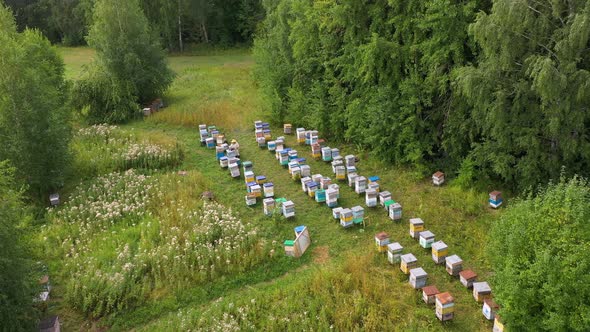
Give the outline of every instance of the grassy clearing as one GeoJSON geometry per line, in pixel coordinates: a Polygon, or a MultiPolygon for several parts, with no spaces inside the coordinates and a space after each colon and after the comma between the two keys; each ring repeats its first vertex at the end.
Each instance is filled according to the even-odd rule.
{"type": "MultiPolygon", "coordinates": [[[[188,326],[211,330],[218,327],[238,326],[244,329],[325,329],[332,325],[340,330],[373,329],[380,323],[389,330],[490,330],[491,324],[485,321],[470,293],[431,260],[429,251],[421,248],[408,234],[408,217],[421,217],[427,227],[450,246],[450,253],[463,257],[465,268],[473,268],[484,280],[490,270],[485,251],[487,229],[497,214],[486,208],[487,193],[467,191],[451,186],[436,188],[411,170],[393,168],[367,156],[366,152],[340,145],[342,154],[353,153],[360,155],[359,172],[365,176],[380,175],[383,190],[389,190],[404,207],[404,221],[392,223],[381,208],[366,209],[367,223],[365,228],[342,229],[332,217],[330,209],[313,201],[302,192],[299,183],[291,180],[286,169],[280,166],[272,153],[258,148],[254,141],[253,120],[265,117],[260,112],[261,104],[250,76],[252,60],[247,53],[240,51],[206,56],[172,56],[170,61],[178,76],[165,101],[171,106],[149,118],[123,126],[123,130],[160,144],[174,140],[183,152],[183,160],[170,170],[154,172],[153,176],[166,185],[160,187],[162,205],[153,208],[159,218],[136,221],[136,228],[125,226],[127,231],[115,234],[108,247],[89,249],[88,255],[112,257],[126,244],[139,245],[148,239],[142,233],[151,221],[151,228],[159,220],[159,230],[188,224],[183,216],[176,213],[168,215],[161,211],[198,209],[198,195],[205,190],[213,191],[219,203],[230,207],[244,224],[257,229],[257,235],[275,251],[237,273],[224,273],[179,287],[174,273],[159,279],[157,287],[141,288],[140,300],[104,316],[95,326],[108,326],[115,330],[157,330],[176,329],[188,326]],[[244,203],[245,187],[243,179],[232,179],[227,170],[220,169],[212,150],[199,146],[197,127],[198,123],[216,124],[224,130],[229,139],[237,138],[241,145],[242,160],[252,160],[256,175],[264,175],[275,184],[275,195],[293,200],[296,205],[296,219],[288,222],[263,216],[261,203],[251,209],[244,203]],[[375,253],[373,235],[384,230],[405,247],[404,252],[416,255],[420,264],[429,274],[429,284],[436,284],[441,291],[449,291],[456,297],[457,313],[454,322],[439,324],[434,315],[434,309],[420,302],[420,292],[412,290],[398,266],[389,265],[385,257],[375,253]],[[281,242],[293,238],[293,227],[302,224],[309,226],[313,246],[300,260],[283,257],[281,242]],[[178,179],[177,170],[188,170],[189,178],[178,183],[165,179],[178,179]]],[[[296,146],[294,136],[289,136],[286,145],[298,148],[301,156],[307,158],[314,174],[332,175],[330,164],[312,160],[309,148],[296,146]]],[[[60,302],[56,310],[68,318],[66,328],[92,327],[70,304],[60,302]]],[[[74,77],[85,59],[81,54],[92,54],[88,49],[63,49],[70,77],[74,77]]],[[[342,183],[340,206],[364,205],[364,198],[342,183]]],[[[72,275],[65,274],[58,281],[57,298],[69,292],[65,286],[72,275]]],[[[63,261],[56,255],[54,268],[59,269],[63,261]]],[[[192,273],[182,272],[183,278],[192,278],[192,273]]],[[[280,128],[273,128],[273,134],[280,134],[280,128]]]]}

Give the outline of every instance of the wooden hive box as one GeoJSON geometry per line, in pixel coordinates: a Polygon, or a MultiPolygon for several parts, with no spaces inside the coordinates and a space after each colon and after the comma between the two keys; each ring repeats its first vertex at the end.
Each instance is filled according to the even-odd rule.
{"type": "Polygon", "coordinates": [[[58,206],[60,203],[60,195],[58,193],[54,193],[49,196],[49,201],[51,206],[58,206]]]}
{"type": "Polygon", "coordinates": [[[340,186],[337,184],[333,183],[331,184],[330,184],[328,188],[331,189],[335,190],[337,194],[337,198],[340,198],[339,193],[340,191],[339,190],[340,186]]]}
{"type": "Polygon", "coordinates": [[[304,144],[305,142],[305,136],[306,132],[305,128],[297,128],[296,130],[296,134],[297,142],[300,144],[304,144]]]}
{"type": "Polygon", "coordinates": [[[315,199],[315,191],[318,190],[319,187],[317,183],[313,181],[307,183],[307,192],[309,197],[315,199]]]}
{"type": "Polygon", "coordinates": [[[297,181],[301,179],[301,169],[299,166],[295,166],[291,168],[291,176],[294,181],[297,181]]]}
{"type": "Polygon", "coordinates": [[[412,238],[417,239],[419,238],[419,233],[423,231],[424,229],[424,223],[422,219],[418,218],[411,218],[409,222],[410,222],[410,229],[409,233],[412,238]]]}
{"type": "Polygon", "coordinates": [[[353,225],[353,214],[351,209],[345,208],[341,210],[340,215],[340,222],[341,226],[345,228],[349,227],[353,225]]]}
{"type": "Polygon", "coordinates": [[[348,185],[349,187],[353,187],[355,183],[355,180],[358,175],[355,173],[347,173],[348,185]]]}
{"type": "Polygon", "coordinates": [[[244,173],[245,182],[247,183],[256,182],[256,178],[255,177],[254,172],[250,171],[247,171],[245,172],[244,173]]]}
{"type": "Polygon", "coordinates": [[[436,300],[435,301],[436,308],[435,311],[437,318],[441,321],[446,321],[450,320],[454,318],[454,299],[449,292],[440,293],[435,296],[436,300]]]}
{"type": "Polygon", "coordinates": [[[266,181],[266,177],[264,175],[260,175],[255,177],[257,183],[260,185],[264,184],[266,181]]]}
{"type": "Polygon", "coordinates": [[[330,207],[332,208],[337,206],[338,202],[338,194],[337,190],[330,188],[329,187],[326,191],[326,204],[330,207]]]}
{"type": "Polygon", "coordinates": [[[433,261],[437,264],[440,264],[445,263],[447,255],[448,255],[448,246],[442,241],[438,241],[433,243],[431,247],[432,257],[433,261]]]}
{"type": "Polygon", "coordinates": [[[244,173],[248,172],[252,172],[253,170],[253,165],[251,161],[244,161],[242,164],[243,169],[244,173]]]}
{"type": "Polygon", "coordinates": [[[436,300],[436,295],[440,293],[437,287],[433,285],[429,286],[426,286],[422,288],[423,296],[423,301],[427,304],[434,304],[436,300]]]}
{"type": "Polygon", "coordinates": [[[367,186],[367,181],[365,177],[363,176],[357,176],[355,179],[355,192],[360,195],[361,194],[365,193],[367,186]]]}
{"type": "Polygon", "coordinates": [[[263,200],[264,214],[268,216],[272,215],[274,211],[275,207],[275,200],[272,198],[267,198],[263,200]]]}
{"type": "Polygon", "coordinates": [[[221,168],[227,168],[229,164],[229,159],[226,157],[224,156],[219,159],[219,163],[221,168]]]}
{"type": "Polygon", "coordinates": [[[482,313],[486,319],[490,320],[494,320],[496,313],[499,309],[499,305],[495,303],[492,299],[488,299],[486,298],[482,307],[482,313]]]}
{"type": "Polygon", "coordinates": [[[338,219],[339,221],[340,217],[340,214],[343,209],[344,208],[338,207],[337,208],[333,208],[332,210],[332,214],[334,219],[338,219]]]}
{"type": "Polygon", "coordinates": [[[347,167],[352,166],[356,166],[356,157],[353,155],[348,155],[344,157],[345,161],[345,164],[347,167]]]}
{"type": "Polygon", "coordinates": [[[417,267],[417,260],[416,258],[413,254],[410,253],[403,255],[400,258],[401,262],[400,263],[400,268],[402,272],[406,275],[410,273],[410,270],[417,267]]]}
{"type": "Polygon", "coordinates": [[[492,290],[487,282],[474,282],[473,285],[473,296],[477,302],[482,302],[486,299],[491,299],[492,294],[492,290]]]}
{"type": "Polygon", "coordinates": [[[215,148],[216,144],[215,143],[215,139],[213,137],[209,137],[205,139],[206,143],[206,147],[210,149],[211,149],[215,148]]]}
{"type": "Polygon", "coordinates": [[[276,141],[270,141],[267,143],[267,147],[270,152],[274,152],[275,151],[277,146],[276,141]]]}
{"type": "Polygon", "coordinates": [[[262,197],[262,187],[259,185],[257,184],[250,187],[250,192],[258,197],[262,197]]]}
{"type": "Polygon", "coordinates": [[[375,242],[378,252],[383,253],[387,251],[387,245],[388,245],[390,241],[389,236],[386,232],[380,232],[375,235],[375,242]]]}
{"type": "Polygon", "coordinates": [[[423,268],[419,267],[420,268],[415,268],[410,270],[409,282],[411,286],[415,289],[420,289],[426,286],[427,280],[428,275],[423,268]]]}
{"type": "Polygon", "coordinates": [[[253,193],[248,193],[245,197],[246,204],[249,206],[251,206],[256,205],[257,201],[257,196],[253,193]]]}
{"type": "Polygon", "coordinates": [[[462,270],[462,264],[463,262],[460,257],[456,255],[453,255],[446,258],[446,270],[448,274],[454,276],[458,276],[459,274],[462,270]]]}
{"type": "Polygon", "coordinates": [[[359,224],[363,222],[364,216],[364,208],[363,208],[360,206],[355,206],[351,208],[353,215],[353,220],[354,224],[359,224]]]}
{"type": "Polygon", "coordinates": [[[230,175],[235,178],[240,177],[240,171],[239,167],[237,163],[232,163],[227,167],[229,167],[230,175]]]}
{"type": "Polygon", "coordinates": [[[286,218],[290,218],[295,216],[295,204],[291,201],[287,201],[282,203],[283,216],[286,218]]]}
{"type": "Polygon", "coordinates": [[[439,171],[436,171],[432,176],[432,180],[434,185],[438,186],[442,185],[445,181],[445,176],[443,172],[439,171]]]}
{"type": "Polygon", "coordinates": [[[322,160],[326,162],[330,162],[332,159],[332,149],[329,147],[325,147],[321,149],[321,152],[322,160]]]}
{"type": "Polygon", "coordinates": [[[320,188],[315,191],[315,201],[319,203],[324,203],[326,200],[326,194],[325,190],[320,188]]]}
{"type": "Polygon", "coordinates": [[[38,325],[38,328],[39,332],[60,332],[61,328],[61,325],[58,316],[51,316],[41,320],[38,325]]]}
{"type": "Polygon", "coordinates": [[[494,319],[493,332],[504,332],[505,330],[504,325],[498,315],[495,315],[494,319]]]}
{"type": "Polygon", "coordinates": [[[426,249],[427,249],[431,248],[432,244],[435,240],[435,235],[431,231],[425,230],[426,231],[421,231],[419,234],[419,242],[422,247],[426,249]]]}
{"type": "Polygon", "coordinates": [[[366,198],[365,196],[366,206],[369,207],[373,207],[377,206],[377,198],[378,194],[376,190],[374,189],[367,189],[365,193],[366,198]]]}
{"type": "Polygon", "coordinates": [[[503,202],[502,193],[498,191],[491,191],[489,195],[489,203],[490,207],[495,208],[497,208],[501,206],[503,202]]]}
{"type": "Polygon", "coordinates": [[[296,150],[289,150],[288,152],[288,156],[290,161],[298,158],[298,151],[296,150]]]}
{"type": "Polygon", "coordinates": [[[320,187],[323,189],[328,189],[329,185],[333,182],[331,182],[331,178],[327,177],[322,177],[320,181],[320,187]]]}
{"type": "Polygon", "coordinates": [[[474,271],[470,270],[464,270],[459,273],[460,278],[460,282],[467,288],[471,288],[476,280],[477,279],[477,275],[474,271]]]}
{"type": "MultiPolygon", "coordinates": [[[[333,161],[336,157],[340,157],[340,152],[338,148],[335,148],[331,149],[331,154],[333,161]]],[[[342,160],[341,158],[340,160],[342,160]]]]}
{"type": "Polygon", "coordinates": [[[290,124],[284,124],[284,134],[289,135],[292,133],[292,125],[290,124]]]}
{"type": "Polygon", "coordinates": [[[344,166],[336,166],[335,169],[335,175],[337,180],[341,181],[346,179],[346,174],[344,166]]]}
{"type": "Polygon", "coordinates": [[[401,254],[403,250],[403,247],[397,242],[387,244],[388,260],[391,264],[395,264],[400,263],[401,259],[401,254]]]}
{"type": "Polygon", "coordinates": [[[322,181],[320,180],[324,177],[320,174],[315,174],[310,177],[312,177],[312,181],[313,181],[319,184],[322,181]]]}
{"type": "Polygon", "coordinates": [[[304,177],[309,177],[311,174],[311,169],[309,165],[300,165],[301,172],[301,176],[304,177]]]}
{"type": "MultiPolygon", "coordinates": [[[[379,193],[379,202],[381,206],[385,206],[385,202],[392,199],[392,196],[390,192],[388,191],[383,191],[379,193]]],[[[386,211],[389,211],[387,210],[389,209],[385,208],[386,211]]]]}
{"type": "Polygon", "coordinates": [[[264,197],[268,198],[269,197],[273,197],[274,195],[274,185],[272,182],[268,182],[263,184],[264,197]]]}
{"type": "Polygon", "coordinates": [[[307,183],[312,182],[312,179],[308,176],[307,176],[300,179],[303,192],[307,192],[307,183]]]}

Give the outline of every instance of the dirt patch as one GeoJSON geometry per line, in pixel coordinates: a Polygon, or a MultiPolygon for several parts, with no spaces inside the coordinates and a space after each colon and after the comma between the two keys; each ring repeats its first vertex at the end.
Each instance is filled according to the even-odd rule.
{"type": "Polygon", "coordinates": [[[319,246],[314,249],[312,253],[314,263],[322,264],[327,262],[330,258],[329,253],[329,248],[326,246],[319,246]]]}

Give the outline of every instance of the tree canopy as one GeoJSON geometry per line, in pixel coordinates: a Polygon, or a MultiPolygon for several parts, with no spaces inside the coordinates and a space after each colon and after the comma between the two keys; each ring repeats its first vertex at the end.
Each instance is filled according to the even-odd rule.
{"type": "Polygon", "coordinates": [[[86,70],[85,75],[77,84],[75,91],[77,106],[87,112],[88,118],[91,122],[122,122],[140,113],[140,105],[150,102],[163,94],[172,81],[173,74],[167,65],[165,52],[160,45],[156,32],[150,29],[147,19],[140,8],[138,0],[132,0],[121,3],[115,0],[98,0],[95,5],[93,23],[88,36],[89,45],[96,49],[96,56],[93,64],[86,70]]]}
{"type": "Polygon", "coordinates": [[[0,160],[9,160],[16,169],[17,177],[29,186],[30,191],[37,195],[44,195],[49,191],[62,186],[69,159],[68,145],[70,138],[70,109],[67,102],[68,86],[64,79],[64,63],[48,40],[35,30],[26,30],[22,33],[17,33],[13,17],[9,10],[0,4],[0,42],[3,46],[0,50],[0,104],[0,135],[3,143],[0,147],[0,160]]]}
{"type": "Polygon", "coordinates": [[[510,330],[521,331],[586,331],[590,325],[590,261],[587,253],[590,247],[590,188],[587,181],[578,178],[567,181],[563,179],[558,184],[553,184],[526,199],[513,204],[494,226],[491,234],[490,255],[495,273],[493,281],[494,293],[497,300],[503,307],[500,312],[502,319],[510,330]]]}

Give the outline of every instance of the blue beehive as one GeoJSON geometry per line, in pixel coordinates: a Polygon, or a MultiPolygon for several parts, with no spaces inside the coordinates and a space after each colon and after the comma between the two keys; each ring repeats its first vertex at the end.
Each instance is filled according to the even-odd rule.
{"type": "Polygon", "coordinates": [[[489,203],[492,208],[497,208],[502,205],[503,202],[502,193],[498,191],[494,191],[489,194],[489,203]]]}
{"type": "Polygon", "coordinates": [[[324,189],[317,189],[315,192],[315,198],[316,202],[321,203],[325,202],[326,200],[326,193],[324,189]]]}

